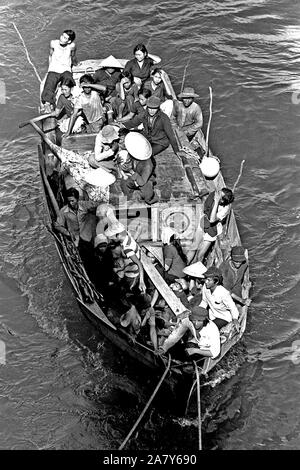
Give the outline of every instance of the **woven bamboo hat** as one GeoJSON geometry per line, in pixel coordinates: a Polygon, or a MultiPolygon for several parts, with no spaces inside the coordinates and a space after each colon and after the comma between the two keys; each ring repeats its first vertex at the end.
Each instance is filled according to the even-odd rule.
{"type": "Polygon", "coordinates": [[[207,269],[203,264],[203,263],[199,261],[197,262],[192,264],[188,266],[183,269],[183,273],[187,275],[193,277],[202,278],[204,277],[204,273],[208,270],[207,269]]]}
{"type": "Polygon", "coordinates": [[[109,56],[101,61],[100,63],[100,67],[103,68],[117,68],[122,69],[123,67],[121,63],[112,55],[109,56]]]}
{"type": "Polygon", "coordinates": [[[146,160],[150,158],[152,154],[152,148],[150,142],[141,134],[137,132],[129,132],[126,136],[124,141],[126,149],[129,153],[133,157],[138,160],[146,160]]]}
{"type": "Polygon", "coordinates": [[[102,128],[101,133],[102,138],[102,142],[107,143],[111,143],[115,140],[119,138],[118,129],[118,127],[110,125],[107,125],[102,128]]]}
{"type": "Polygon", "coordinates": [[[178,98],[191,98],[191,97],[195,98],[199,97],[199,95],[195,93],[194,88],[190,87],[185,87],[182,92],[178,94],[178,98]]]}

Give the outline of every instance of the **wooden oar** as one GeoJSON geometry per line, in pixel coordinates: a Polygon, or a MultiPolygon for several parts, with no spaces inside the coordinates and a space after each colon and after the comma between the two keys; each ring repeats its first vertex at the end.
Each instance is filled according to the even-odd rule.
{"type": "Polygon", "coordinates": [[[171,361],[171,357],[169,354],[168,364],[162,376],[155,389],[147,403],[139,417],[122,443],[118,449],[118,450],[122,450],[136,429],[143,417],[153,400],[160,387],[164,380],[170,369],[171,361]]]}

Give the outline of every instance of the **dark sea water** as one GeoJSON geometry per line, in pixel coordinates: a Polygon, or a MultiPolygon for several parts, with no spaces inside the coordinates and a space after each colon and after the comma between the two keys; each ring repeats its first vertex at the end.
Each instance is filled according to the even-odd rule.
{"type": "MultiPolygon", "coordinates": [[[[238,175],[241,161],[245,159],[244,171],[236,191],[235,212],[243,243],[248,248],[254,289],[247,330],[243,340],[202,388],[204,404],[203,444],[205,449],[300,449],[300,358],[296,349],[300,348],[299,247],[300,207],[299,195],[300,39],[300,2],[296,0],[200,0],[196,1],[170,0],[148,2],[75,0],[71,1],[0,0],[0,82],[6,86],[6,101],[1,95],[0,136],[0,339],[6,346],[6,364],[0,365],[0,449],[117,449],[154,389],[154,381],[140,376],[131,364],[124,368],[125,359],[119,351],[103,340],[83,317],[73,299],[52,241],[44,225],[45,218],[37,160],[37,138],[29,128],[19,130],[18,123],[36,115],[39,97],[38,81],[12,24],[18,25],[36,69],[43,76],[47,68],[49,40],[59,37],[61,30],[71,28],[77,32],[78,58],[115,56],[130,58],[133,46],[142,41],[148,45],[150,52],[160,55],[178,93],[186,69],[185,84],[194,87],[199,94],[206,127],[209,109],[209,86],[213,87],[213,115],[210,138],[212,148],[222,161],[222,171],[227,184],[232,187],[238,175]]],[[[197,429],[195,419],[179,419],[158,404],[143,423],[137,438],[131,441],[128,448],[166,451],[197,450],[197,429]]]]}

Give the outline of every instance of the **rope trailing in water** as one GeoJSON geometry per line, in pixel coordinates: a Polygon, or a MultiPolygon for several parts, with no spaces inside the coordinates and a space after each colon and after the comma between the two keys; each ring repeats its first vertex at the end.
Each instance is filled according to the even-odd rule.
{"type": "Polygon", "coordinates": [[[236,181],[234,184],[233,188],[232,190],[234,194],[234,192],[236,187],[240,179],[241,175],[242,175],[243,167],[245,160],[242,160],[240,167],[240,171],[236,181]]]}
{"type": "Polygon", "coordinates": [[[197,386],[197,396],[198,416],[198,450],[202,450],[202,442],[201,423],[201,410],[200,391],[200,384],[199,371],[197,365],[198,364],[194,361],[193,360],[194,364],[196,376],[197,386]]]}
{"type": "Polygon", "coordinates": [[[209,87],[210,95],[210,109],[209,120],[207,128],[206,139],[206,157],[209,151],[209,146],[208,148],[209,140],[209,135],[211,122],[212,116],[212,89],[213,88],[209,87]]]}
{"type": "Polygon", "coordinates": [[[155,389],[147,403],[139,417],[122,443],[118,449],[118,450],[122,450],[136,429],[150,405],[159,389],[169,371],[171,363],[171,357],[169,354],[168,364],[162,376],[155,389]]]}
{"type": "Polygon", "coordinates": [[[33,68],[39,82],[41,83],[41,78],[38,73],[35,66],[31,60],[25,43],[22,36],[17,27],[15,23],[13,21],[12,23],[22,43],[26,53],[27,59],[30,64],[33,68]]]}
{"type": "Polygon", "coordinates": [[[185,67],[184,70],[183,78],[181,88],[180,93],[182,93],[184,86],[186,75],[187,68],[190,62],[192,56],[192,52],[191,51],[189,58],[185,67]]]}
{"type": "Polygon", "coordinates": [[[196,384],[196,379],[193,383],[191,388],[190,391],[188,398],[186,407],[185,411],[185,415],[187,414],[189,406],[190,399],[193,392],[194,388],[196,384]]]}

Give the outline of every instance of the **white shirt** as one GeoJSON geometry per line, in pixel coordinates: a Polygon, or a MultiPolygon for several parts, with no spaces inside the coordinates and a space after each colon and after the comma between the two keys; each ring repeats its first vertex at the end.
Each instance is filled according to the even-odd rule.
{"type": "Polygon", "coordinates": [[[71,56],[71,52],[74,48],[74,44],[72,43],[65,46],[61,46],[59,40],[51,40],[51,48],[53,49],[53,53],[52,53],[48,70],[50,73],[50,71],[58,73],[62,73],[66,71],[71,71],[72,61],[71,56]]]}
{"type": "Polygon", "coordinates": [[[213,321],[209,321],[207,325],[200,330],[200,338],[198,344],[201,349],[208,350],[211,352],[213,358],[217,357],[220,352],[220,335],[219,330],[217,326],[213,321]]]}
{"type": "Polygon", "coordinates": [[[230,322],[234,319],[238,319],[239,312],[228,290],[218,284],[213,293],[208,289],[204,283],[202,293],[202,300],[200,306],[205,308],[209,307],[209,318],[212,320],[219,318],[224,320],[230,322]]]}

